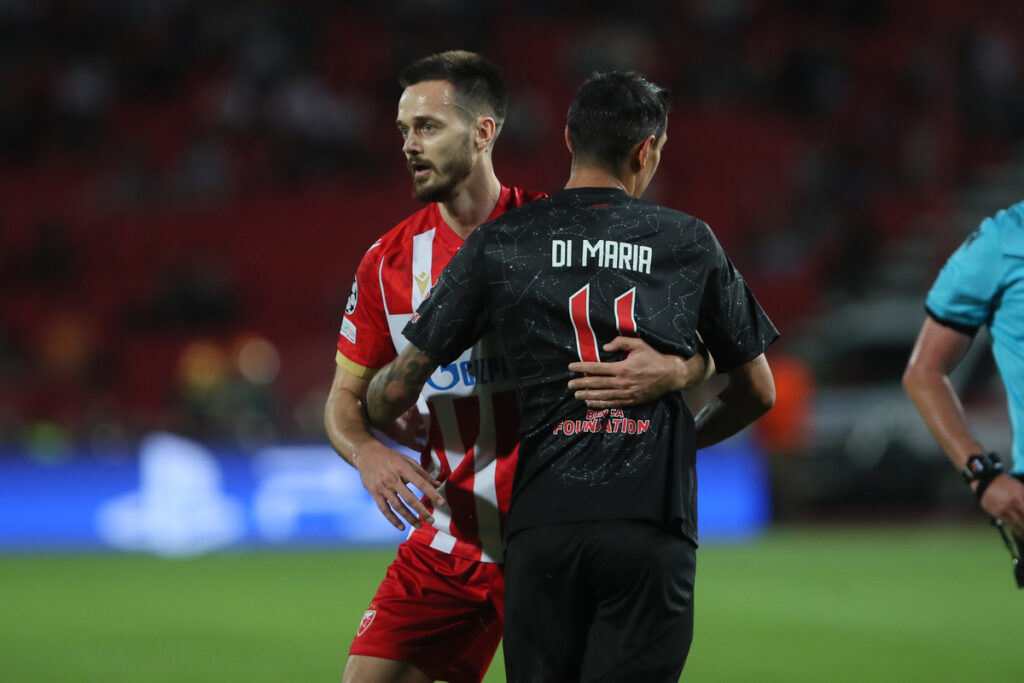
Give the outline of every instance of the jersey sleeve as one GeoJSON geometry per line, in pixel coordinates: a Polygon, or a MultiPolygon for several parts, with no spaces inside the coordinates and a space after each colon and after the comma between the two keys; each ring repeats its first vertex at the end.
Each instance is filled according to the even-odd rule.
{"type": "Polygon", "coordinates": [[[409,341],[441,366],[449,364],[481,338],[490,327],[489,286],[487,282],[484,245],[486,230],[479,228],[473,232],[443,271],[427,299],[420,306],[410,322],[405,326],[403,333],[409,341]]]}
{"type": "Polygon", "coordinates": [[[971,335],[989,319],[994,301],[1002,281],[1002,250],[998,223],[988,217],[981,224],[978,230],[971,234],[949,258],[941,270],[926,298],[926,309],[930,316],[946,326],[971,335]]]}
{"type": "Polygon", "coordinates": [[[380,272],[383,248],[378,243],[369,249],[361,261],[356,273],[338,337],[336,360],[339,366],[358,377],[368,378],[397,355],[390,334],[382,298],[380,272]]]}
{"type": "Polygon", "coordinates": [[[710,266],[702,303],[698,329],[715,362],[718,372],[728,372],[760,355],[780,336],[778,331],[758,302],[742,277],[725,253],[709,228],[706,233],[710,243],[709,256],[710,266]]]}

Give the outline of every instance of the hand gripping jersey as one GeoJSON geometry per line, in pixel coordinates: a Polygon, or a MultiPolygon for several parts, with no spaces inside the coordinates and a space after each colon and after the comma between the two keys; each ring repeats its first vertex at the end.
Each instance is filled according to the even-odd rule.
{"type": "Polygon", "coordinates": [[[696,541],[695,433],[693,419],[679,393],[669,394],[656,401],[619,410],[590,410],[567,388],[570,361],[614,360],[601,347],[618,334],[638,335],[659,352],[692,356],[700,335],[723,373],[759,356],[779,335],[705,223],[683,213],[633,198],[618,189],[578,188],[536,201],[477,230],[444,272],[433,293],[404,331],[409,340],[434,360],[445,364],[464,346],[497,328],[501,332],[517,383],[522,419],[521,444],[506,533],[542,524],[619,519],[650,520],[696,541]]]}
{"type": "MultiPolygon", "coordinates": [[[[433,513],[435,524],[410,531],[410,540],[424,543],[441,551],[472,560],[501,562],[501,528],[508,506],[517,450],[519,420],[511,372],[499,336],[488,335],[436,371],[424,388],[417,405],[429,425],[427,445],[421,456],[421,466],[441,481],[446,507],[435,510],[428,498],[423,501],[433,513]]],[[[359,265],[339,335],[337,361],[342,368],[366,379],[398,355],[407,342],[400,332],[420,304],[426,299],[442,271],[464,242],[443,220],[438,205],[434,202],[401,222],[369,248],[359,265]]],[[[544,194],[504,186],[490,220],[544,194]]]]}

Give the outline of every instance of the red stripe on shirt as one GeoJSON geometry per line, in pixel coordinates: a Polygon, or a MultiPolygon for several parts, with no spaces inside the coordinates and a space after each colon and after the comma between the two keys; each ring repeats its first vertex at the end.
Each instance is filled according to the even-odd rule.
{"type": "Polygon", "coordinates": [[[600,361],[597,349],[597,341],[589,320],[589,285],[586,285],[573,295],[569,300],[571,320],[575,333],[579,356],[582,361],[595,362],[600,361]]]}
{"type": "Polygon", "coordinates": [[[502,522],[502,527],[504,530],[504,519],[509,505],[518,453],[520,416],[515,390],[496,392],[492,398],[495,423],[496,468],[495,477],[496,494],[502,522]]]}
{"type": "Polygon", "coordinates": [[[465,455],[456,470],[459,485],[447,490],[447,500],[452,511],[451,530],[458,543],[465,542],[478,546],[480,541],[474,489],[475,477],[475,445],[480,434],[480,396],[470,396],[453,400],[453,409],[458,421],[458,427],[465,455]]]}

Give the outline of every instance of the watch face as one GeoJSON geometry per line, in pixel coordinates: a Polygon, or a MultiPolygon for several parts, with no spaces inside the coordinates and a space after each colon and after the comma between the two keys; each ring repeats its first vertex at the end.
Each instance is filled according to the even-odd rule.
{"type": "Polygon", "coordinates": [[[994,453],[989,455],[975,455],[970,457],[967,461],[962,471],[965,479],[970,482],[980,479],[992,479],[999,475],[1003,470],[1002,463],[998,456],[994,453]]]}

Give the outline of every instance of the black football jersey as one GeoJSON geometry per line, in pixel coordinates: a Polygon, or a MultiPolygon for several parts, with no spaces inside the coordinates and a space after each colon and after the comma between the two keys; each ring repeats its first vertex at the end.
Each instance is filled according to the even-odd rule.
{"type": "Polygon", "coordinates": [[[674,392],[648,404],[616,410],[591,410],[566,387],[573,375],[566,366],[575,360],[617,361],[601,346],[619,334],[638,336],[660,352],[690,357],[703,339],[722,373],[758,357],[779,335],[706,223],[678,211],[634,198],[618,188],[577,188],[530,203],[476,229],[443,272],[435,288],[403,331],[410,342],[442,365],[450,363],[492,327],[498,327],[517,386],[521,417],[521,444],[505,534],[540,524],[603,519],[643,519],[666,525],[696,541],[696,490],[694,421],[680,394],[674,392]]]}

